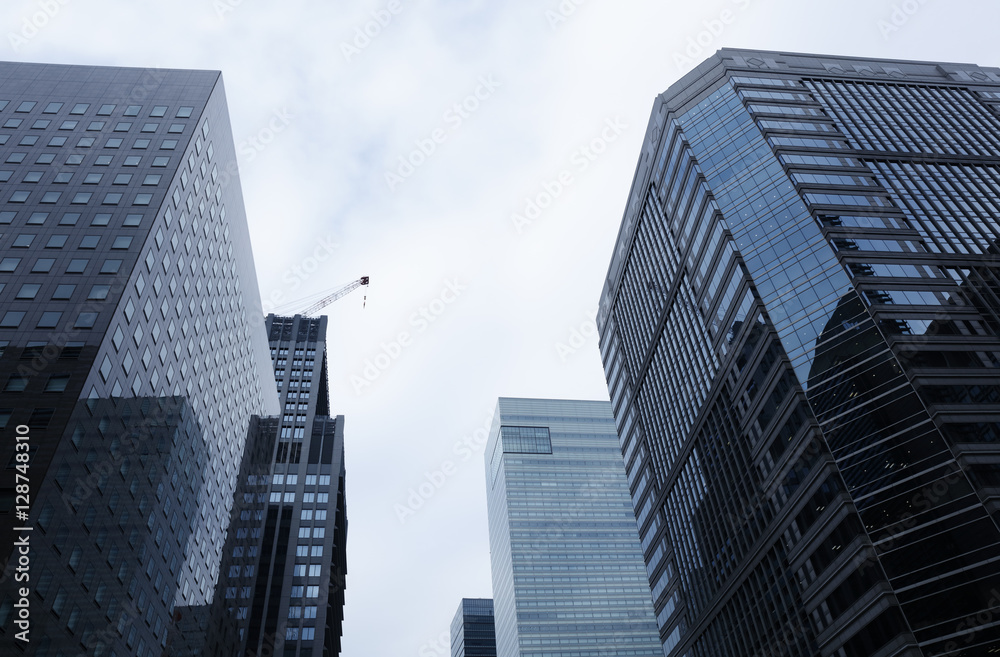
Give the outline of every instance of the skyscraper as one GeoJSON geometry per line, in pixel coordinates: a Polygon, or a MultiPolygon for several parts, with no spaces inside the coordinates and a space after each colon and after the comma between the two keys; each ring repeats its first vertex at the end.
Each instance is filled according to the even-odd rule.
{"type": "Polygon", "coordinates": [[[255,311],[259,298],[221,75],[217,72],[2,63],[0,67],[0,344],[0,457],[7,466],[0,476],[0,558],[7,564],[0,590],[0,653],[75,654],[82,648],[96,655],[160,655],[176,608],[204,606],[212,599],[244,444],[258,428],[252,418],[279,412],[266,340],[255,311]],[[29,542],[26,571],[18,571],[22,550],[7,560],[15,540],[29,542]]]}
{"type": "Polygon", "coordinates": [[[670,88],[655,103],[602,298],[598,322],[603,357],[666,655],[986,655],[1000,647],[1000,532],[997,525],[1000,419],[1000,279],[997,262],[1000,213],[1000,70],[972,65],[876,60],[723,49],[670,88]]]}
{"type": "Polygon", "coordinates": [[[496,643],[493,599],[469,599],[463,598],[451,625],[451,657],[497,657],[496,643]]]}
{"type": "Polygon", "coordinates": [[[290,657],[316,657],[340,654],[346,571],[346,514],[343,415],[331,417],[327,382],[326,317],[281,317],[271,314],[265,322],[282,410],[280,417],[268,422],[274,437],[268,447],[266,475],[260,467],[248,476],[236,502],[241,508],[227,546],[227,569],[220,580],[219,595],[231,618],[236,619],[240,656],[270,653],[290,657]]]}
{"type": "Polygon", "coordinates": [[[500,398],[486,449],[487,496],[495,610],[496,647],[499,657],[557,657],[662,656],[636,526],[610,407],[607,402],[500,398]]]}

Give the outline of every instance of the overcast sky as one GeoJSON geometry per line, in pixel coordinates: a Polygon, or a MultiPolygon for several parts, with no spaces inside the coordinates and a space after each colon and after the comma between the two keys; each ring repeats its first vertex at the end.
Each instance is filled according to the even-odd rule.
{"type": "MultiPolygon", "coordinates": [[[[482,448],[474,439],[500,396],[608,399],[592,320],[611,255],[654,97],[720,46],[1000,65],[1000,3],[987,0],[718,0],[711,2],[576,0],[385,0],[346,2],[235,0],[3,0],[0,59],[59,63],[223,70],[264,308],[294,302],[368,275],[372,283],[330,306],[330,382],[334,412],[345,414],[349,533],[344,656],[444,657],[448,627],[462,597],[491,597],[491,587],[482,448]],[[547,187],[554,201],[545,208],[527,208],[547,187]]],[[[303,302],[277,308],[290,314],[305,307],[303,302]]]]}

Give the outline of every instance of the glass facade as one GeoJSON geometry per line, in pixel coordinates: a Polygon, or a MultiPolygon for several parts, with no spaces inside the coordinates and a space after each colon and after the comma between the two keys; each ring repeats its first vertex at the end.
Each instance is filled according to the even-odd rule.
{"type": "Polygon", "coordinates": [[[496,657],[497,653],[495,635],[494,608],[492,599],[463,599],[451,624],[451,657],[496,657]]]}
{"type": "Polygon", "coordinates": [[[511,657],[661,656],[637,532],[610,405],[606,402],[500,398],[486,451],[487,491],[496,630],[496,654],[511,657]]]}
{"type": "Polygon", "coordinates": [[[1000,531],[997,526],[999,398],[995,393],[1000,357],[1000,275],[995,258],[1000,228],[999,71],[976,66],[864,60],[725,49],[663,94],[655,108],[599,312],[601,348],[666,655],[772,654],[805,655],[987,655],[1000,648],[1000,531]]]}
{"type": "Polygon", "coordinates": [[[0,68],[0,328],[0,455],[6,467],[0,475],[0,553],[7,565],[0,586],[0,653],[155,655],[168,646],[174,619],[212,602],[244,446],[257,433],[256,417],[278,413],[264,332],[251,322],[259,298],[221,75],[217,72],[1,63],[0,68]],[[15,639],[14,602],[21,599],[8,557],[18,526],[30,537],[30,645],[15,639]],[[15,435],[27,435],[25,458],[18,458],[15,435]],[[29,518],[20,517],[18,506],[30,506],[29,518]]]}

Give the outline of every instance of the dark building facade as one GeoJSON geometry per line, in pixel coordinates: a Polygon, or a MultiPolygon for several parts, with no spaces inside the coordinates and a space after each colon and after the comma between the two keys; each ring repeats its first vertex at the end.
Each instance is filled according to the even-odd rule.
{"type": "Polygon", "coordinates": [[[0,448],[0,557],[6,565],[0,585],[0,654],[159,655],[170,642],[171,625],[182,609],[205,607],[212,602],[244,446],[260,431],[256,417],[279,413],[266,337],[258,318],[259,296],[221,76],[218,72],[1,63],[0,72],[0,448]],[[10,549],[24,535],[30,540],[28,580],[18,580],[10,549]],[[22,629],[21,586],[29,589],[29,644],[15,637],[22,629]]]}
{"type": "MultiPolygon", "coordinates": [[[[265,322],[282,414],[266,421],[271,433],[265,467],[261,458],[245,480],[234,504],[233,524],[226,550],[227,565],[221,576],[217,596],[226,609],[226,617],[235,622],[239,649],[228,653],[249,656],[270,654],[288,657],[319,657],[340,654],[346,574],[346,514],[343,416],[331,416],[327,382],[326,317],[282,317],[268,314],[265,322]]],[[[224,622],[220,624],[223,634],[229,631],[224,622]]]]}
{"type": "Polygon", "coordinates": [[[634,515],[609,402],[600,401],[499,398],[486,448],[487,495],[497,654],[503,657],[660,657],[661,652],[634,515]]]}
{"type": "Polygon", "coordinates": [[[672,86],[655,103],[603,294],[598,320],[601,348],[665,653],[672,656],[763,655],[988,655],[1000,649],[1000,532],[998,522],[1000,450],[1000,70],[972,65],[874,60],[724,49],[672,86]]]}
{"type": "Polygon", "coordinates": [[[469,599],[463,598],[451,625],[451,657],[497,657],[496,644],[493,599],[469,599]]]}

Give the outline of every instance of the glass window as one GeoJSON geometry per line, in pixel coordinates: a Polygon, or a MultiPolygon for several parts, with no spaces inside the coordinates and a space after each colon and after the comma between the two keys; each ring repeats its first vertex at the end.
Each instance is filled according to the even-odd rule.
{"type": "Polygon", "coordinates": [[[125,173],[127,174],[118,174],[114,179],[113,184],[118,185],[124,185],[129,183],[132,178],[132,174],[125,173]]]}
{"type": "Polygon", "coordinates": [[[170,157],[166,156],[158,156],[153,159],[152,166],[155,167],[164,167],[168,166],[170,157]]]}
{"type": "Polygon", "coordinates": [[[22,163],[26,156],[26,153],[20,152],[16,152],[9,154],[5,161],[9,163],[22,163]]]}
{"type": "Polygon", "coordinates": [[[120,202],[123,195],[120,193],[107,193],[102,201],[102,205],[116,205],[120,202]]]}
{"type": "Polygon", "coordinates": [[[130,236],[120,236],[116,237],[111,248],[114,249],[128,249],[130,246],[133,238],[130,236]]]}
{"type": "Polygon", "coordinates": [[[137,116],[141,110],[141,106],[137,105],[131,105],[126,107],[125,111],[123,113],[124,116],[137,116]]]}
{"type": "Polygon", "coordinates": [[[95,166],[107,166],[111,164],[113,157],[110,155],[101,155],[96,158],[95,163],[94,161],[95,166]]]}
{"type": "Polygon", "coordinates": [[[31,244],[36,236],[32,234],[21,234],[16,236],[11,246],[14,248],[28,248],[31,244]]]}
{"type": "Polygon", "coordinates": [[[89,263],[89,259],[79,258],[81,259],[71,259],[66,269],[66,274],[82,274],[85,270],[88,263],[89,263]]]}
{"type": "Polygon", "coordinates": [[[54,191],[50,191],[44,193],[40,202],[48,204],[53,204],[57,202],[61,196],[62,192],[54,191]]]}
{"type": "Polygon", "coordinates": [[[49,141],[47,145],[51,147],[60,147],[64,145],[67,141],[67,137],[63,136],[53,136],[49,141]]]}
{"type": "Polygon", "coordinates": [[[178,110],[174,118],[187,118],[191,117],[193,111],[193,107],[182,106],[178,110]]]}
{"type": "Polygon", "coordinates": [[[123,260],[117,259],[109,259],[104,262],[100,271],[101,274],[116,274],[119,270],[123,260]]]}
{"type": "MultiPolygon", "coordinates": [[[[0,319],[0,328],[17,328],[23,319],[25,312],[21,311],[7,311],[4,315],[2,319],[0,319]]],[[[6,389],[12,391],[22,391],[26,385],[27,379],[20,377],[12,377],[9,381],[6,389]],[[16,378],[20,379],[23,383],[19,389],[15,389],[11,387],[11,382],[16,378]]]]}
{"type": "Polygon", "coordinates": [[[120,148],[124,140],[120,138],[109,138],[105,144],[105,148],[112,149],[116,149],[120,148]]]}
{"type": "Polygon", "coordinates": [[[9,202],[16,203],[24,203],[27,199],[30,193],[26,191],[15,191],[9,200],[9,202]]]}
{"type": "Polygon", "coordinates": [[[48,119],[39,119],[34,121],[31,127],[33,129],[46,129],[50,125],[51,121],[48,119]]]}
{"type": "Polygon", "coordinates": [[[35,328],[55,328],[61,318],[62,312],[54,311],[43,312],[35,328]]]}
{"type": "Polygon", "coordinates": [[[80,165],[83,161],[83,155],[79,154],[71,154],[67,157],[66,164],[69,165],[80,165]]]}
{"type": "Polygon", "coordinates": [[[92,287],[88,295],[88,299],[93,300],[103,300],[107,299],[110,289],[110,285],[104,284],[94,284],[92,287]]]}
{"type": "Polygon", "coordinates": [[[108,116],[112,113],[116,106],[117,105],[111,104],[102,104],[98,111],[96,115],[103,116],[108,116]]]}
{"type": "Polygon", "coordinates": [[[43,111],[43,114],[54,114],[58,112],[64,104],[61,102],[49,102],[43,111]]]}
{"type": "Polygon", "coordinates": [[[36,101],[24,101],[19,104],[15,112],[22,113],[26,113],[31,111],[36,104],[36,101]]]}
{"type": "Polygon", "coordinates": [[[40,289],[40,284],[23,284],[17,294],[15,298],[20,299],[29,300],[34,299],[40,289]]]}
{"type": "Polygon", "coordinates": [[[69,225],[71,226],[76,225],[81,215],[81,213],[71,212],[69,213],[65,213],[59,223],[59,225],[69,225]]]}
{"type": "Polygon", "coordinates": [[[133,205],[142,206],[146,206],[150,204],[152,196],[152,194],[148,193],[142,193],[136,195],[133,205]]]}
{"type": "Polygon", "coordinates": [[[127,132],[131,128],[132,124],[131,122],[118,122],[114,128],[114,132],[127,132]]]}
{"type": "Polygon", "coordinates": [[[48,273],[54,264],[54,258],[38,258],[31,270],[32,273],[48,273]]]}
{"type": "Polygon", "coordinates": [[[46,248],[62,248],[66,244],[68,236],[66,235],[52,235],[49,239],[45,247],[46,248]]]}
{"type": "Polygon", "coordinates": [[[79,122],[75,120],[65,120],[60,125],[59,130],[72,130],[76,128],[79,122]]]}
{"type": "Polygon", "coordinates": [[[4,128],[15,128],[19,127],[22,122],[22,119],[8,119],[3,125],[4,128]]]}
{"type": "Polygon", "coordinates": [[[144,215],[140,214],[128,214],[125,219],[123,225],[127,227],[134,227],[139,226],[144,215]]]}
{"type": "Polygon", "coordinates": [[[150,143],[150,140],[146,138],[139,138],[141,139],[136,139],[133,145],[132,149],[138,149],[142,150],[147,149],[150,143]]]}
{"type": "Polygon", "coordinates": [[[154,106],[150,114],[151,117],[161,117],[165,116],[167,110],[167,106],[154,106]]]}
{"type": "Polygon", "coordinates": [[[80,193],[75,194],[71,202],[73,204],[87,204],[92,196],[91,193],[80,192],[80,193]]]}
{"type": "Polygon", "coordinates": [[[100,235],[85,235],[82,239],[80,244],[78,248],[83,249],[95,249],[99,243],[100,239],[100,235]]]}
{"type": "Polygon", "coordinates": [[[166,139],[161,142],[160,150],[172,150],[176,149],[178,141],[175,139],[166,139]]]}
{"type": "Polygon", "coordinates": [[[135,155],[131,155],[126,157],[123,163],[123,166],[134,167],[139,165],[141,161],[141,156],[135,155]]]}
{"type": "Polygon", "coordinates": [[[80,138],[77,144],[77,147],[82,148],[88,148],[92,146],[96,142],[95,138],[91,137],[83,137],[85,138],[80,138]]]}
{"type": "Polygon", "coordinates": [[[108,226],[112,215],[109,213],[97,213],[93,218],[91,222],[91,226],[108,226]]]}
{"type": "Polygon", "coordinates": [[[91,121],[87,127],[87,131],[99,131],[103,129],[105,122],[103,121],[91,121]]]}
{"type": "Polygon", "coordinates": [[[159,184],[162,176],[159,174],[149,174],[145,176],[142,185],[155,185],[159,184]]]}
{"type": "Polygon", "coordinates": [[[98,313],[94,312],[81,312],[78,316],[76,321],[74,324],[74,328],[91,328],[95,325],[98,313]]]}
{"type": "Polygon", "coordinates": [[[6,257],[1,259],[0,260],[0,272],[11,272],[15,271],[15,270],[21,259],[22,258],[10,257],[6,257]]]}
{"type": "Polygon", "coordinates": [[[18,144],[22,146],[32,146],[36,144],[39,138],[37,135],[26,135],[21,138],[18,144]]]}
{"type": "Polygon", "coordinates": [[[168,133],[183,133],[185,126],[185,124],[179,123],[174,123],[169,126],[168,133]]]}
{"type": "Polygon", "coordinates": [[[53,182],[60,184],[66,184],[71,181],[73,176],[73,172],[59,172],[55,177],[53,182]]]}
{"type": "Polygon", "coordinates": [[[89,104],[85,103],[76,103],[70,112],[71,115],[80,115],[85,113],[89,107],[89,104]]]}
{"type": "Polygon", "coordinates": [[[52,298],[54,300],[66,300],[71,298],[76,286],[75,284],[59,284],[53,293],[52,298]]]}

